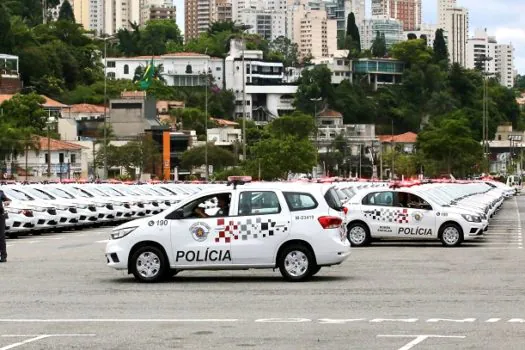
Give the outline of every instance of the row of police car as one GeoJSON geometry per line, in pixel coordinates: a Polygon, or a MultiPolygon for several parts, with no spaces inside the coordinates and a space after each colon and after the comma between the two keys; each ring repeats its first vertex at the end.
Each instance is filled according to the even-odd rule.
{"type": "MultiPolygon", "coordinates": [[[[459,246],[463,241],[481,238],[503,202],[517,193],[515,189],[494,181],[416,181],[410,182],[336,181],[332,179],[279,182],[252,182],[250,177],[231,177],[227,184],[205,185],[189,185],[199,189],[158,214],[126,222],[113,229],[105,253],[107,265],[117,270],[123,270],[143,282],[156,282],[187,270],[278,269],[287,281],[304,281],[316,274],[324,267],[340,264],[349,256],[351,247],[366,246],[378,239],[419,239],[440,240],[445,247],[459,246]]],[[[122,186],[115,186],[116,191],[124,191],[122,186]]],[[[145,187],[155,189],[159,185],[145,187]]],[[[88,188],[99,188],[97,184],[88,188]]]]}
{"type": "Polygon", "coordinates": [[[184,184],[146,184],[134,186],[121,183],[31,183],[27,184],[13,183],[0,185],[0,188],[10,200],[9,205],[5,207],[6,216],[6,236],[13,238],[29,234],[38,235],[46,232],[79,229],[107,224],[113,224],[158,214],[175,205],[184,198],[202,189],[201,187],[184,184]]]}

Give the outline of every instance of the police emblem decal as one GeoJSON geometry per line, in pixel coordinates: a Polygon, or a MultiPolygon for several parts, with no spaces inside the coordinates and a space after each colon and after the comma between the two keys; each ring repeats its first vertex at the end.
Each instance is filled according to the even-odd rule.
{"type": "Polygon", "coordinates": [[[195,223],[190,227],[190,231],[194,239],[199,242],[202,242],[206,240],[208,235],[210,231],[210,226],[205,223],[195,223]]]}

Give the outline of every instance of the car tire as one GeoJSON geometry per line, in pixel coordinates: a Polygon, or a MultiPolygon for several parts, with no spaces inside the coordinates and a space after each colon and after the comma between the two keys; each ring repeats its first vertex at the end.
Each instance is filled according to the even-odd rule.
{"type": "Polygon", "coordinates": [[[169,276],[172,277],[176,276],[177,274],[181,272],[181,270],[177,269],[171,269],[169,272],[169,276]]]}
{"type": "Polygon", "coordinates": [[[288,281],[295,282],[304,281],[308,279],[312,276],[312,272],[318,267],[316,263],[314,255],[309,248],[302,244],[293,244],[284,248],[281,253],[279,258],[278,265],[283,278],[288,281]]]}
{"type": "Polygon", "coordinates": [[[136,279],[141,282],[153,283],[163,281],[170,270],[164,254],[159,248],[152,246],[144,246],[135,251],[130,260],[131,271],[136,279]]]}
{"type": "Polygon", "coordinates": [[[17,232],[11,233],[7,232],[6,235],[7,237],[11,239],[15,239],[19,237],[18,233],[15,233],[17,232]]]}
{"type": "Polygon", "coordinates": [[[359,247],[369,245],[371,241],[371,236],[369,228],[363,223],[359,222],[349,223],[347,230],[347,236],[351,246],[355,247],[359,247]]]}
{"type": "Polygon", "coordinates": [[[454,223],[446,223],[440,228],[439,237],[440,240],[445,247],[455,247],[460,245],[463,241],[463,234],[462,230],[460,226],[454,223]]]}

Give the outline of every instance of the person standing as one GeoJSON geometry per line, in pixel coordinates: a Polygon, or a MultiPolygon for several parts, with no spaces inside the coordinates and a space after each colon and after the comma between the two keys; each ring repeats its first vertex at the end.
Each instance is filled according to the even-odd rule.
{"type": "Polygon", "coordinates": [[[4,205],[4,201],[6,206],[9,206],[10,200],[1,189],[0,191],[0,263],[7,261],[7,257],[6,238],[5,233],[6,219],[4,205]]]}

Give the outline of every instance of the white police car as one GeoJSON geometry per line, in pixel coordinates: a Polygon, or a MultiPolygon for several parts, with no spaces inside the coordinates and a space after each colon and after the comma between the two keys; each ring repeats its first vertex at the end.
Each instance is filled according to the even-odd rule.
{"type": "Polygon", "coordinates": [[[278,268],[285,279],[291,281],[305,280],[317,273],[321,267],[339,264],[349,256],[350,246],[342,220],[342,206],[332,185],[320,184],[258,183],[245,184],[252,179],[248,177],[230,177],[230,186],[217,187],[191,195],[166,212],[147,218],[139,219],[114,228],[106,248],[107,266],[120,270],[126,270],[134,275],[137,280],[145,282],[155,282],[184,270],[208,270],[262,268],[278,268]],[[215,208],[210,208],[208,203],[214,203],[215,208]]]}
{"type": "Polygon", "coordinates": [[[348,238],[353,246],[362,246],[370,244],[372,238],[409,239],[439,239],[445,247],[458,246],[465,240],[476,239],[482,237],[484,226],[481,217],[468,210],[446,205],[440,205],[431,199],[425,197],[424,192],[419,193],[416,187],[371,189],[357,194],[348,203],[347,226],[348,238]]]}

